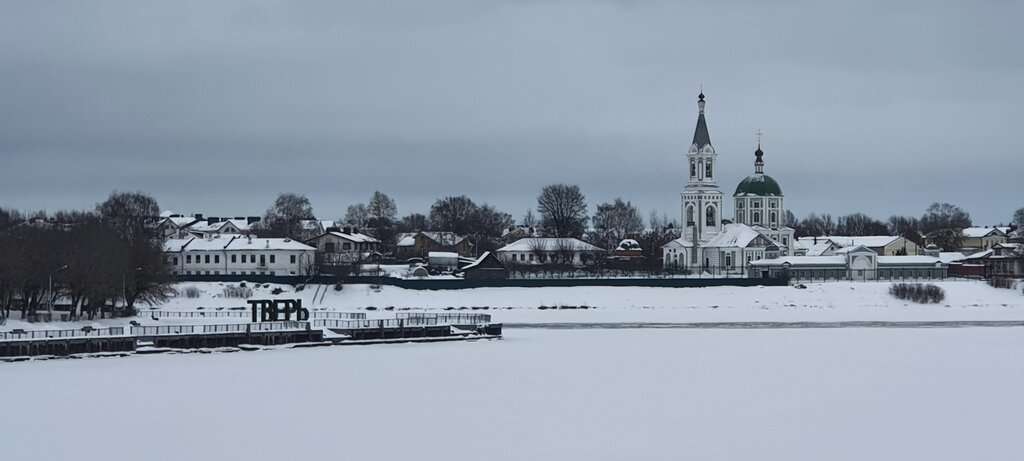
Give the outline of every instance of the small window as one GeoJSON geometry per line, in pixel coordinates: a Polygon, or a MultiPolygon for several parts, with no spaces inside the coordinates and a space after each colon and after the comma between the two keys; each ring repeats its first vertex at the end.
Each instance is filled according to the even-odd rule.
{"type": "Polygon", "coordinates": [[[231,263],[236,263],[237,261],[237,255],[233,254],[232,254],[230,259],[231,263]]]}
{"type": "Polygon", "coordinates": [[[296,256],[297,255],[290,255],[290,262],[291,264],[295,264],[297,259],[296,256]]]}
{"type": "Polygon", "coordinates": [[[208,264],[210,263],[210,255],[204,255],[205,263],[208,264]]]}
{"type": "Polygon", "coordinates": [[[269,256],[269,259],[270,263],[275,263],[276,261],[276,256],[272,254],[272,255],[269,256]]]}
{"type": "Polygon", "coordinates": [[[192,262],[192,256],[190,255],[186,255],[186,262],[187,264],[191,264],[192,262]]]}
{"type": "Polygon", "coordinates": [[[173,263],[174,265],[178,265],[178,257],[174,257],[173,259],[173,263]]]}
{"type": "Polygon", "coordinates": [[[219,255],[214,255],[214,263],[220,264],[219,263],[219,255]]]}

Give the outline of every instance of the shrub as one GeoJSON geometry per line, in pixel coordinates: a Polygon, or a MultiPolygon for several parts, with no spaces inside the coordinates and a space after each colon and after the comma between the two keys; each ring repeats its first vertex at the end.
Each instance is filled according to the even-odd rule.
{"type": "Polygon", "coordinates": [[[278,295],[282,293],[283,291],[281,288],[277,287],[278,288],[274,288],[271,292],[271,294],[276,295],[278,295]]]}
{"type": "Polygon", "coordinates": [[[891,286],[889,291],[891,295],[899,299],[912,301],[921,304],[938,303],[944,301],[944,291],[939,287],[932,284],[910,283],[896,283],[891,286]]]}
{"type": "Polygon", "coordinates": [[[200,292],[197,287],[193,286],[189,286],[184,288],[184,294],[186,298],[196,299],[200,297],[200,292]]]}
{"type": "Polygon", "coordinates": [[[228,298],[237,298],[246,299],[252,296],[253,292],[251,288],[248,288],[243,284],[239,286],[225,286],[223,290],[223,297],[228,298]]]}

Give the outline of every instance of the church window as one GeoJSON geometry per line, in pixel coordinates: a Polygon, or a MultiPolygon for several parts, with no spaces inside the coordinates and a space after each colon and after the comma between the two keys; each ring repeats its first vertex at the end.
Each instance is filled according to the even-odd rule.
{"type": "Polygon", "coordinates": [[[770,216],[770,223],[774,225],[776,223],[777,219],[777,217],[776,212],[772,211],[769,216],[770,216]]]}
{"type": "Polygon", "coordinates": [[[692,205],[691,205],[687,207],[686,218],[686,224],[689,225],[693,223],[694,223],[694,210],[692,205]]]}
{"type": "Polygon", "coordinates": [[[710,206],[706,209],[706,224],[709,226],[715,226],[716,224],[715,216],[715,211],[714,207],[710,206]]]}
{"type": "Polygon", "coordinates": [[[744,222],[744,212],[742,211],[738,211],[737,214],[737,222],[743,223],[744,222]]]}
{"type": "Polygon", "coordinates": [[[762,207],[762,204],[760,199],[756,199],[758,200],[753,200],[751,204],[752,208],[758,209],[762,207]]]}
{"type": "Polygon", "coordinates": [[[778,205],[777,201],[773,200],[772,200],[770,201],[769,202],[769,207],[772,208],[777,208],[778,206],[778,205]]]}
{"type": "Polygon", "coordinates": [[[736,203],[736,208],[739,209],[740,209],[744,208],[744,201],[742,200],[737,200],[736,203]]]}
{"type": "Polygon", "coordinates": [[[710,160],[704,164],[706,168],[705,171],[705,176],[708,178],[712,178],[713,176],[712,162],[710,160]]]}
{"type": "Polygon", "coordinates": [[[696,161],[691,159],[690,164],[690,174],[691,178],[696,176],[696,161]]]}
{"type": "Polygon", "coordinates": [[[756,211],[752,213],[752,221],[755,225],[756,224],[760,222],[760,213],[756,211]]]}

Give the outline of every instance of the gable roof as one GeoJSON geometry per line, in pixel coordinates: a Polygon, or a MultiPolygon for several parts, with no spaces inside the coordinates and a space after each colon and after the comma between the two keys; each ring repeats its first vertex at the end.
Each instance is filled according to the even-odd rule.
{"type": "Polygon", "coordinates": [[[1005,236],[1005,232],[995,227],[969,227],[962,230],[963,237],[970,238],[983,238],[992,235],[1005,236]]]}
{"type": "Polygon", "coordinates": [[[569,249],[573,251],[604,251],[603,249],[575,238],[536,238],[533,237],[520,239],[494,251],[498,252],[519,251],[517,252],[541,251],[558,251],[563,249],[569,249]]]}
{"type": "Polygon", "coordinates": [[[716,234],[713,238],[703,245],[707,247],[736,247],[745,248],[755,241],[760,237],[767,241],[768,245],[775,244],[771,240],[764,236],[754,228],[745,224],[728,224],[723,227],[723,231],[716,234]]]}
{"type": "Polygon", "coordinates": [[[419,232],[405,233],[399,234],[397,246],[415,246],[415,239],[417,235],[422,235],[441,246],[454,246],[459,244],[467,238],[458,235],[453,232],[443,231],[421,231],[419,232]]]}

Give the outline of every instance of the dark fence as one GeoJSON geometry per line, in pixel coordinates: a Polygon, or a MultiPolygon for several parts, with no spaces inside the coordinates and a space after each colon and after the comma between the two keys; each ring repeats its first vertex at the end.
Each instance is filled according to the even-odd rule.
{"type": "Polygon", "coordinates": [[[0,332],[0,340],[44,339],[53,338],[57,338],[119,336],[124,335],[124,327],[108,327],[110,328],[90,329],[73,329],[51,330],[43,330],[21,331],[15,330],[11,332],[0,332]]]}
{"type": "MultiPolygon", "coordinates": [[[[609,274],[594,276],[579,276],[559,278],[553,275],[533,278],[514,278],[493,280],[437,279],[405,279],[371,276],[361,276],[347,277],[342,281],[346,284],[363,284],[386,285],[418,290],[443,290],[490,287],[564,287],[587,286],[636,287],[698,287],[721,286],[772,286],[787,285],[787,279],[779,277],[767,278],[744,278],[736,274],[726,275],[655,273],[630,277],[609,274]]],[[[179,275],[177,281],[193,281],[271,283],[288,284],[294,285],[303,283],[334,284],[338,282],[337,277],[325,275],[309,277],[287,276],[264,276],[198,275],[184,276],[179,275]]]]}

